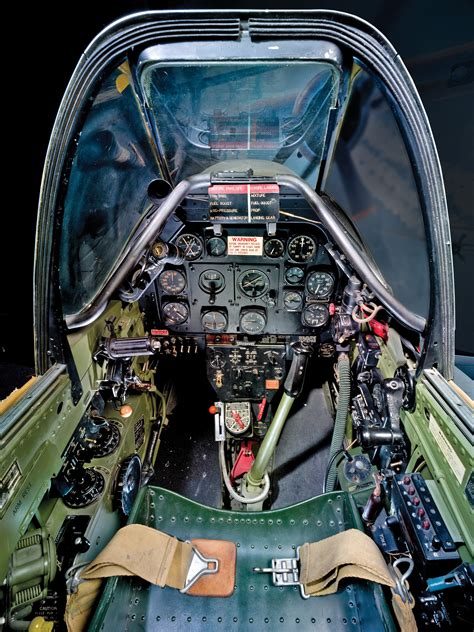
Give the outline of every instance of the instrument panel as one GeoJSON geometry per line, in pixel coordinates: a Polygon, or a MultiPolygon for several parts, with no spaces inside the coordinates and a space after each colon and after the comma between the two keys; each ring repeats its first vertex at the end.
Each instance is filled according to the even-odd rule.
{"type": "Polygon", "coordinates": [[[229,333],[256,336],[264,334],[314,334],[329,324],[331,311],[331,303],[338,289],[339,275],[323,246],[325,235],[315,227],[299,224],[287,224],[274,235],[268,235],[264,226],[229,225],[221,234],[215,234],[211,225],[193,223],[184,227],[182,232],[174,238],[174,243],[183,251],[185,260],[181,265],[164,267],[156,282],[160,325],[176,333],[211,334],[229,333]]]}

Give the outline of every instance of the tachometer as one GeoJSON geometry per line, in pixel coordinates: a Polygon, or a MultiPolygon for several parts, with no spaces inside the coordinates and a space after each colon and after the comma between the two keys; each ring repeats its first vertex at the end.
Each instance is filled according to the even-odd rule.
{"type": "Polygon", "coordinates": [[[175,295],[179,294],[185,289],[186,285],[186,278],[180,271],[176,270],[169,269],[162,272],[159,278],[159,283],[162,289],[166,294],[175,295]]]}
{"type": "Polygon", "coordinates": [[[255,269],[244,271],[238,278],[238,286],[244,295],[255,298],[263,295],[268,291],[270,283],[268,276],[262,271],[255,269]]]}
{"type": "Polygon", "coordinates": [[[323,271],[314,271],[307,277],[306,286],[308,293],[317,298],[322,299],[329,297],[334,287],[334,278],[330,273],[323,271]]]}
{"type": "Polygon", "coordinates": [[[250,309],[242,312],[240,319],[240,327],[243,332],[252,335],[257,335],[262,334],[264,330],[266,325],[266,318],[265,313],[259,310],[254,310],[250,309]]]}
{"type": "Polygon", "coordinates": [[[282,240],[278,238],[271,238],[266,241],[264,246],[264,250],[266,255],[271,258],[277,258],[282,256],[284,252],[284,244],[282,240]]]}
{"type": "Polygon", "coordinates": [[[290,239],[288,243],[288,254],[291,259],[296,262],[305,262],[311,259],[316,255],[317,245],[313,238],[307,235],[299,235],[290,239]]]}
{"type": "Polygon", "coordinates": [[[186,304],[182,303],[175,302],[171,302],[163,305],[163,313],[165,317],[167,325],[178,325],[182,324],[188,320],[189,314],[189,310],[186,304]]]}
{"type": "Polygon", "coordinates": [[[204,329],[211,332],[215,333],[223,331],[227,326],[228,321],[226,315],[223,311],[215,310],[211,310],[204,313],[201,318],[201,322],[204,329]]]}
{"type": "Polygon", "coordinates": [[[315,303],[307,306],[302,313],[302,322],[305,326],[314,328],[323,326],[327,321],[329,317],[329,313],[328,308],[324,305],[315,303]]]}
{"type": "Polygon", "coordinates": [[[197,259],[202,255],[203,251],[203,244],[200,238],[193,234],[183,234],[179,236],[175,244],[183,251],[185,259],[189,261],[193,261],[197,259]]]}

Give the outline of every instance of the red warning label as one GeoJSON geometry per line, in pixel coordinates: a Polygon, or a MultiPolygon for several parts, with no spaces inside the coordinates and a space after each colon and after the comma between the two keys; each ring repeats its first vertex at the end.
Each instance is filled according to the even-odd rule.
{"type": "Polygon", "coordinates": [[[249,236],[228,236],[228,255],[245,256],[263,256],[263,237],[249,236]]]}

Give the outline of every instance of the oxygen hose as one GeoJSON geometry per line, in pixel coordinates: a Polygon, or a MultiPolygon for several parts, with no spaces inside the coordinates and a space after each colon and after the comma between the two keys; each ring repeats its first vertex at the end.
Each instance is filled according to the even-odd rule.
{"type": "Polygon", "coordinates": [[[336,453],[341,450],[343,442],[349,408],[351,388],[350,365],[348,354],[344,352],[339,355],[338,361],[339,389],[338,404],[330,449],[329,462],[333,461],[328,473],[327,478],[326,491],[330,492],[334,490],[336,482],[337,474],[335,459],[336,453]]]}

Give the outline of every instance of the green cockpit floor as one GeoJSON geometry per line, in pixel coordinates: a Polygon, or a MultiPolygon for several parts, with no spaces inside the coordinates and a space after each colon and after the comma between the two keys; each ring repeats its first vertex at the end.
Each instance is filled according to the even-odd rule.
{"type": "Polygon", "coordinates": [[[336,594],[303,600],[297,587],[273,587],[270,574],[255,574],[251,568],[271,566],[271,559],[277,557],[294,557],[297,545],[322,539],[353,527],[360,528],[359,518],[349,496],[342,491],[317,497],[283,509],[254,513],[239,513],[207,507],[159,487],[150,486],[141,490],[129,522],[145,524],[185,540],[197,537],[230,540],[237,544],[236,588],[230,598],[207,598],[184,595],[173,589],[154,586],[136,578],[113,578],[108,581],[89,630],[111,632],[131,630],[162,630],[166,631],[227,629],[242,630],[358,630],[378,632],[396,629],[380,585],[358,580],[347,584],[336,594]]]}

